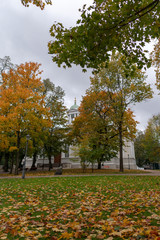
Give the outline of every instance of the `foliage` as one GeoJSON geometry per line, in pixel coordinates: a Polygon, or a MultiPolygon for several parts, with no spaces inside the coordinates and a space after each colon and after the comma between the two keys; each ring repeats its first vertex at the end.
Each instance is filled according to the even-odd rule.
{"type": "Polygon", "coordinates": [[[79,109],[79,115],[73,123],[73,134],[76,138],[76,144],[78,143],[80,148],[79,151],[80,155],[82,154],[85,159],[87,158],[90,163],[97,161],[99,163],[110,159],[116,156],[118,150],[117,145],[117,138],[118,136],[114,122],[114,117],[112,113],[112,108],[110,107],[109,98],[107,93],[103,91],[99,92],[100,93],[94,92],[90,92],[84,96],[79,109]]]}
{"type": "MultiPolygon", "coordinates": [[[[77,141],[77,142],[76,146],[72,148],[73,152],[74,152],[74,156],[79,157],[81,161],[81,166],[83,170],[83,173],[87,171],[85,170],[89,167],[92,167],[92,171],[93,173],[94,166],[97,161],[98,160],[104,155],[104,151],[102,149],[100,150],[96,145],[92,145],[92,135],[88,136],[90,134],[86,134],[82,133],[82,129],[80,129],[79,134],[81,134],[81,138],[79,140],[81,141],[77,141]]],[[[73,126],[74,130],[76,130],[75,126],[73,126]]],[[[78,136],[73,136],[73,138],[76,138],[78,136]]]]}
{"type": "Polygon", "coordinates": [[[152,56],[153,64],[156,68],[156,78],[157,82],[156,84],[158,89],[160,89],[160,38],[159,38],[155,46],[154,45],[154,50],[151,55],[152,56]]]}
{"type": "MultiPolygon", "coordinates": [[[[17,66],[17,69],[12,69],[7,73],[2,72],[3,82],[0,87],[0,93],[1,91],[0,100],[0,127],[1,137],[4,137],[5,141],[7,141],[5,148],[12,147],[17,147],[16,173],[19,165],[19,153],[21,145],[24,142],[23,139],[28,133],[31,136],[32,140],[38,139],[40,135],[41,131],[44,126],[49,127],[50,123],[49,118],[50,118],[48,109],[44,106],[43,85],[39,76],[42,72],[39,70],[40,64],[30,62],[17,66]]],[[[1,139],[0,147],[4,148],[3,139],[1,139]]]]}
{"type": "Polygon", "coordinates": [[[145,76],[143,72],[137,68],[136,64],[128,64],[127,60],[125,56],[118,53],[113,53],[107,68],[103,67],[100,71],[91,78],[91,86],[88,92],[94,92],[98,93],[102,91],[106,92],[108,96],[108,101],[111,107],[112,111],[110,115],[114,115],[112,121],[113,121],[119,134],[119,140],[120,162],[120,171],[123,171],[123,150],[124,140],[133,140],[135,136],[136,128],[136,123],[133,118],[133,114],[129,107],[132,103],[132,105],[136,103],[152,97],[152,91],[150,85],[145,82],[145,76]]]}
{"type": "Polygon", "coordinates": [[[52,2],[51,0],[21,0],[22,4],[26,7],[29,7],[29,4],[32,4],[36,6],[41,8],[41,10],[43,10],[46,4],[50,4],[51,6],[52,2]]]}
{"type": "Polygon", "coordinates": [[[155,163],[156,163],[160,162],[160,156],[159,158],[160,152],[160,114],[156,115],[154,115],[148,122],[148,124],[144,132],[138,132],[138,133],[135,140],[135,155],[137,163],[138,166],[142,166],[146,164],[155,163]]]}
{"type": "Polygon", "coordinates": [[[136,137],[134,143],[135,153],[136,163],[139,167],[143,167],[143,165],[148,163],[148,157],[147,157],[145,145],[146,145],[145,142],[145,135],[142,131],[138,131],[136,135],[136,137]]]}
{"type": "Polygon", "coordinates": [[[10,240],[17,239],[51,239],[56,240],[65,239],[85,239],[89,240],[102,239],[114,240],[119,239],[134,239],[132,240],[142,239],[159,240],[160,236],[159,228],[160,224],[159,196],[160,194],[160,178],[152,176],[90,176],[88,177],[39,178],[33,179],[27,179],[23,181],[19,179],[1,179],[0,192],[1,190],[0,221],[0,239],[6,239],[10,240]]]}
{"type": "Polygon", "coordinates": [[[87,8],[85,4],[81,12],[81,18],[77,21],[77,25],[68,29],[64,27],[62,23],[54,23],[50,30],[50,34],[53,39],[48,43],[49,53],[53,55],[53,61],[57,63],[58,66],[70,67],[74,64],[79,65],[84,69],[89,68],[97,69],[100,65],[109,60],[110,52],[114,50],[117,50],[122,53],[127,57],[129,64],[137,62],[140,69],[147,63],[148,68],[150,66],[150,62],[146,57],[144,50],[145,43],[149,43],[151,39],[159,37],[159,19],[160,7],[159,0],[141,0],[137,1],[127,0],[128,1],[120,0],[114,1],[98,0],[94,0],[93,4],[87,8]]]}
{"type": "Polygon", "coordinates": [[[66,122],[67,124],[66,113],[67,109],[64,105],[64,92],[61,87],[55,87],[55,86],[49,79],[45,79],[43,82],[45,87],[44,91],[45,99],[45,106],[50,108],[51,120],[51,125],[49,129],[45,132],[45,139],[44,144],[45,152],[47,155],[50,162],[50,169],[51,167],[51,156],[56,156],[61,153],[61,152],[64,147],[67,140],[67,129],[66,122]]]}
{"type": "Polygon", "coordinates": [[[150,162],[160,162],[160,128],[160,114],[153,116],[149,121],[147,127],[145,131],[145,144],[146,154],[149,161],[150,162]]]}

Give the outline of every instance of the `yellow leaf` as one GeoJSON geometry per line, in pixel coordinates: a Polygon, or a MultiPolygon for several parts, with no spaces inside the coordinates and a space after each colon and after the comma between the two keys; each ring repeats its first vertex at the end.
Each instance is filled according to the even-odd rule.
{"type": "Polygon", "coordinates": [[[110,235],[115,236],[117,236],[121,237],[122,236],[121,232],[115,232],[117,231],[110,233],[110,235]]]}
{"type": "Polygon", "coordinates": [[[69,238],[73,237],[73,233],[63,232],[65,233],[62,233],[61,237],[58,239],[71,239],[69,238]]]}

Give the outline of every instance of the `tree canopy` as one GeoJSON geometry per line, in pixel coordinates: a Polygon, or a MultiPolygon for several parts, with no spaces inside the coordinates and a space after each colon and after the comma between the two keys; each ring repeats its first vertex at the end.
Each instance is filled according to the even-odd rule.
{"type": "Polygon", "coordinates": [[[19,155],[20,150],[22,143],[22,139],[28,134],[31,136],[33,141],[38,138],[42,130],[42,128],[50,126],[50,116],[49,109],[45,107],[44,102],[44,98],[43,91],[44,87],[40,77],[41,73],[40,68],[39,70],[40,65],[36,63],[30,62],[31,63],[20,64],[15,70],[11,69],[6,73],[2,72],[2,77],[3,81],[0,87],[0,130],[1,136],[0,147],[4,148],[4,140],[6,143],[5,150],[17,150],[16,170],[16,174],[18,172],[19,162],[20,162],[19,155]]]}
{"type": "Polygon", "coordinates": [[[58,86],[57,87],[48,79],[41,81],[41,75],[40,64],[32,62],[18,65],[13,69],[8,56],[3,59],[0,59],[0,70],[2,73],[2,79],[0,87],[0,157],[4,155],[4,168],[7,172],[9,167],[11,170],[14,163],[16,166],[15,173],[17,174],[22,160],[24,156],[26,140],[26,134],[30,136],[28,152],[33,158],[32,165],[30,170],[34,170],[36,167],[35,163],[38,155],[47,155],[49,162],[49,170],[52,166],[51,157],[60,154],[66,143],[68,129],[66,126],[67,121],[66,116],[66,108],[64,105],[64,92],[62,88],[58,86]]]}
{"type": "Polygon", "coordinates": [[[110,52],[113,50],[117,50],[127,56],[129,62],[137,62],[139,67],[142,68],[146,64],[150,67],[150,62],[146,56],[143,47],[153,39],[158,38],[160,34],[159,27],[159,21],[160,7],[159,0],[141,0],[137,1],[129,0],[117,0],[113,1],[105,0],[94,0],[93,4],[87,8],[85,4],[81,12],[81,17],[77,22],[76,26],[68,29],[64,27],[62,23],[53,24],[50,30],[51,37],[54,39],[48,43],[49,53],[53,55],[53,61],[57,63],[58,66],[70,67],[74,64],[79,65],[84,69],[89,68],[97,69],[100,64],[109,60],[110,52]]]}
{"type": "Polygon", "coordinates": [[[138,167],[139,166],[149,165],[152,164],[156,164],[160,162],[160,114],[155,115],[149,119],[146,129],[145,128],[144,132],[138,132],[138,133],[135,140],[135,154],[138,167]]]}
{"type": "Polygon", "coordinates": [[[156,84],[158,89],[160,89],[160,37],[154,47],[154,50],[151,55],[152,56],[153,64],[154,65],[156,69],[155,68],[156,76],[156,82],[157,80],[156,84]]]}
{"type": "Polygon", "coordinates": [[[49,129],[45,132],[44,145],[44,151],[47,156],[49,160],[49,170],[50,170],[52,166],[51,161],[51,157],[53,156],[55,157],[61,153],[65,146],[65,142],[67,138],[67,133],[66,135],[67,129],[67,116],[66,112],[67,110],[65,106],[64,105],[64,92],[62,88],[58,86],[57,88],[49,79],[44,79],[46,80],[43,80],[45,91],[44,90],[45,98],[45,105],[47,109],[49,106],[51,117],[50,115],[51,124],[49,129]]]}
{"type": "Polygon", "coordinates": [[[145,139],[145,133],[141,131],[138,131],[136,135],[136,137],[134,143],[135,153],[136,163],[139,167],[143,167],[143,165],[148,163],[148,158],[146,153],[145,142],[146,144],[145,139]]]}
{"type": "Polygon", "coordinates": [[[32,4],[36,6],[41,8],[41,10],[43,10],[46,4],[50,4],[51,6],[52,2],[51,0],[21,0],[22,4],[26,7],[29,7],[29,4],[32,4]]]}
{"type": "Polygon", "coordinates": [[[160,114],[156,115],[154,115],[148,122],[147,129],[146,127],[145,134],[145,147],[147,158],[149,161],[150,162],[160,162],[160,128],[160,114]]]}
{"type": "Polygon", "coordinates": [[[80,157],[85,158],[87,153],[87,159],[93,162],[98,162],[99,164],[104,161],[110,160],[117,155],[118,149],[118,135],[117,128],[114,121],[114,115],[112,107],[110,104],[110,100],[107,92],[102,91],[98,93],[96,92],[89,92],[84,96],[81,104],[79,108],[79,115],[73,123],[73,134],[76,139],[76,145],[78,142],[79,147],[79,151],[80,157]]]}
{"type": "Polygon", "coordinates": [[[120,171],[123,171],[123,147],[126,141],[134,139],[136,131],[136,122],[133,113],[129,108],[130,105],[152,97],[152,91],[150,85],[145,82],[146,77],[142,71],[137,68],[136,64],[128,64],[126,57],[121,54],[113,52],[107,67],[105,69],[105,63],[103,68],[91,78],[91,87],[86,91],[86,95],[83,99],[80,108],[79,107],[80,114],[76,119],[74,123],[74,133],[77,137],[78,141],[83,147],[83,143],[88,139],[88,149],[92,149],[97,159],[99,153],[99,159],[103,159],[108,160],[116,155],[119,148],[120,156],[120,171]]]}
{"type": "Polygon", "coordinates": [[[135,104],[136,102],[140,102],[148,98],[152,98],[152,91],[150,85],[145,82],[146,77],[142,71],[138,69],[136,64],[128,64],[127,59],[124,55],[117,53],[113,52],[109,63],[107,68],[105,68],[105,63],[103,68],[96,74],[91,78],[91,86],[89,91],[95,92],[99,92],[104,91],[108,93],[109,101],[114,113],[114,121],[117,127],[119,134],[119,140],[120,162],[120,171],[123,171],[123,147],[125,139],[133,139],[135,131],[131,124],[127,125],[127,121],[125,121],[126,113],[129,109],[128,109],[131,104],[135,104]]]}

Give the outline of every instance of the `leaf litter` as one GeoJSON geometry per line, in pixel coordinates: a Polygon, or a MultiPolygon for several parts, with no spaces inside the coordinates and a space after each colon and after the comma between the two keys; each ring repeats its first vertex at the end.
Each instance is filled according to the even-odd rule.
{"type": "Polygon", "coordinates": [[[109,240],[120,239],[151,239],[160,240],[160,178],[156,177],[148,176],[95,176],[93,177],[54,178],[25,179],[25,181],[19,179],[13,180],[1,180],[0,194],[0,239],[31,239],[35,240],[40,239],[50,239],[54,240],[67,239],[84,239],[88,240],[105,239],[109,240]]]}

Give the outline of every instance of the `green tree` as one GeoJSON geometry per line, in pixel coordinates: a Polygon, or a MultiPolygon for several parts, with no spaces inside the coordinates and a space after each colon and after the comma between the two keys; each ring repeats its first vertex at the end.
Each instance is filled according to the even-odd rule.
{"type": "Polygon", "coordinates": [[[51,125],[50,127],[45,134],[45,141],[44,146],[46,154],[49,160],[49,170],[52,168],[51,159],[52,156],[56,157],[59,153],[60,154],[64,147],[67,140],[67,116],[66,112],[67,110],[65,106],[64,105],[64,92],[61,87],[57,87],[48,79],[47,79],[43,81],[45,89],[44,92],[45,96],[46,94],[45,100],[45,104],[48,109],[48,107],[50,108],[51,120],[51,125]]]}
{"type": "Polygon", "coordinates": [[[151,162],[160,162],[160,114],[153,116],[148,122],[147,129],[146,127],[145,134],[145,148],[147,157],[150,163],[151,162]]]}
{"type": "Polygon", "coordinates": [[[156,70],[155,69],[156,74],[156,78],[157,82],[156,84],[158,89],[160,89],[160,37],[154,47],[154,50],[151,54],[153,65],[155,66],[156,70]]]}
{"type": "MultiPolygon", "coordinates": [[[[87,135],[83,135],[83,138],[81,138],[81,141],[78,141],[75,147],[72,148],[73,152],[74,150],[74,155],[79,158],[80,158],[81,164],[81,166],[83,170],[84,173],[86,169],[91,163],[92,165],[92,173],[93,171],[93,166],[96,161],[97,163],[97,160],[94,155],[92,146],[91,146],[87,135]]],[[[76,137],[75,135],[74,137],[76,137]]]]}
{"type": "Polygon", "coordinates": [[[68,29],[64,27],[62,23],[53,24],[50,30],[51,37],[53,37],[53,40],[49,42],[48,46],[49,50],[49,53],[53,55],[53,61],[56,62],[58,66],[70,67],[74,64],[79,65],[84,69],[89,68],[97,69],[102,64],[106,61],[106,67],[110,56],[110,51],[117,50],[125,55],[128,59],[129,63],[137,62],[140,69],[147,63],[147,66],[150,66],[150,62],[146,57],[143,47],[153,39],[158,38],[160,33],[159,30],[159,21],[160,7],[159,0],[141,0],[137,1],[129,0],[118,0],[114,1],[104,0],[94,0],[92,5],[87,8],[85,4],[81,12],[81,18],[77,21],[77,25],[68,29]]]}
{"type": "Polygon", "coordinates": [[[133,141],[134,136],[133,132],[129,125],[130,124],[126,125],[127,121],[124,121],[126,112],[131,104],[135,104],[136,102],[140,102],[148,98],[152,98],[152,91],[150,85],[145,82],[146,77],[142,71],[137,68],[136,64],[128,64],[126,59],[124,55],[118,54],[113,53],[107,68],[102,68],[100,72],[96,74],[91,80],[91,84],[90,91],[97,92],[104,91],[108,93],[110,103],[114,112],[115,119],[114,120],[117,126],[119,133],[119,141],[120,163],[120,171],[123,171],[123,149],[124,139],[132,139],[133,141]]]}
{"type": "Polygon", "coordinates": [[[136,163],[139,167],[143,167],[143,165],[148,163],[148,158],[146,153],[145,142],[145,136],[144,132],[140,131],[138,131],[136,135],[136,137],[134,143],[135,153],[136,163]]]}

